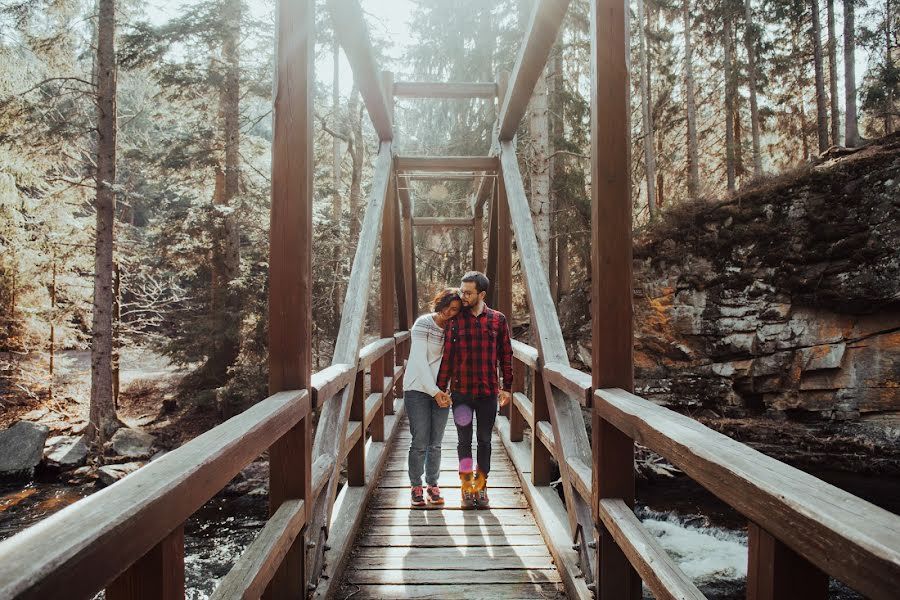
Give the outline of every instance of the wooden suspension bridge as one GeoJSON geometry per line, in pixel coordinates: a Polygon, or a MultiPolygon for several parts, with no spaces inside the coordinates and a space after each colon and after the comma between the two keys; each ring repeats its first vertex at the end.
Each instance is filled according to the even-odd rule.
{"type": "MultiPolygon", "coordinates": [[[[645,585],[657,599],[704,597],[633,514],[635,441],[662,455],[747,518],[749,534],[747,597],[752,599],[807,600],[827,598],[829,577],[835,577],[870,598],[888,600],[900,594],[900,518],[633,394],[628,15],[623,0],[591,0],[593,365],[590,375],[571,368],[542,264],[516,156],[515,133],[568,7],[568,0],[537,0],[512,74],[495,82],[463,83],[396,82],[377,67],[357,0],[328,0],[334,24],[380,141],[371,189],[345,302],[332,366],[311,373],[311,275],[314,14],[312,0],[278,0],[272,182],[269,324],[270,397],[120,481],[0,544],[0,598],[90,598],[103,589],[108,600],[184,598],[184,522],[253,459],[268,452],[270,518],[212,595],[216,598],[329,598],[350,584],[356,597],[448,598],[565,597],[636,600],[645,585]],[[486,270],[493,283],[490,304],[510,314],[513,235],[526,284],[536,347],[514,343],[517,390],[497,421],[498,468],[494,473],[491,511],[460,511],[451,501],[443,511],[408,511],[405,481],[397,473],[407,438],[400,387],[409,345],[408,328],[417,312],[412,227],[439,224],[473,228],[473,266],[486,270]],[[487,157],[399,157],[393,145],[392,101],[395,97],[496,98],[498,111],[492,150],[487,157]],[[410,179],[439,176],[481,178],[470,217],[444,222],[413,217],[408,189],[410,179]],[[360,346],[377,252],[381,261],[380,340],[360,346]],[[560,465],[564,502],[550,485],[552,463],[560,465]],[[585,406],[592,413],[592,436],[589,440],[582,415],[585,406]],[[343,464],[347,470],[347,485],[338,485],[343,464]],[[488,256],[483,253],[486,209],[488,256]],[[319,412],[314,437],[311,423],[313,411],[319,412]]],[[[456,470],[450,459],[441,468],[456,470]]]]}

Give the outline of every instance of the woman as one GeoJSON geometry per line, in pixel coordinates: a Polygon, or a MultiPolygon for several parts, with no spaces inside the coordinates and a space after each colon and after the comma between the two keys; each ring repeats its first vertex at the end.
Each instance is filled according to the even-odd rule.
{"type": "Polygon", "coordinates": [[[411,345],[403,383],[405,405],[412,437],[409,451],[408,468],[411,485],[411,506],[420,507],[428,503],[439,505],[444,503],[438,483],[441,455],[441,445],[451,403],[449,395],[439,389],[435,383],[442,359],[445,329],[451,319],[460,312],[462,305],[457,289],[445,288],[434,297],[432,304],[432,312],[418,318],[411,329],[411,345]],[[423,470],[425,474],[426,486],[423,491],[422,480],[423,470]]]}

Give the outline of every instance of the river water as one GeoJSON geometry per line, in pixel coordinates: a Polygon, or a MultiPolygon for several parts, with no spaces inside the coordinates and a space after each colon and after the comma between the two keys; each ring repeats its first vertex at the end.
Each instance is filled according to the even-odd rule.
{"type": "MultiPolygon", "coordinates": [[[[637,490],[637,514],[679,566],[711,600],[731,600],[745,597],[745,582],[747,566],[747,537],[744,518],[686,477],[649,482],[639,482],[637,490]]],[[[261,488],[242,495],[218,495],[195,513],[185,526],[186,598],[193,600],[205,600],[265,523],[267,515],[267,498],[261,488]]],[[[94,491],[94,485],[75,487],[49,481],[38,481],[24,485],[0,485],[0,540],[7,538],[94,491]]],[[[818,475],[894,512],[900,511],[900,481],[867,477],[846,473],[823,473],[818,475]]],[[[841,600],[859,599],[863,597],[833,581],[831,598],[841,600]]]]}

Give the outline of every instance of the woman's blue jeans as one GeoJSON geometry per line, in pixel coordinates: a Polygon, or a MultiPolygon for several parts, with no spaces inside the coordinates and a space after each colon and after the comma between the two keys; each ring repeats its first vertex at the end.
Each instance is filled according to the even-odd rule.
{"type": "Polygon", "coordinates": [[[432,396],[423,392],[408,389],[404,394],[404,401],[409,422],[412,439],[409,450],[408,467],[411,486],[422,486],[422,476],[424,471],[426,484],[430,486],[438,486],[441,458],[441,446],[450,408],[440,408],[432,396]]]}

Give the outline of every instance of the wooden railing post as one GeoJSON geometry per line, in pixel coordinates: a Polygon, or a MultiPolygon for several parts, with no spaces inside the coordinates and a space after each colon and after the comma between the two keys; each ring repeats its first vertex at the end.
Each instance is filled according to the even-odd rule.
{"type": "Polygon", "coordinates": [[[546,486],[551,483],[552,455],[550,451],[539,438],[537,434],[540,421],[550,422],[550,414],[542,375],[539,370],[535,370],[533,374],[532,399],[533,405],[532,452],[532,483],[537,486],[546,486]]]}
{"type": "MultiPolygon", "coordinates": [[[[313,105],[314,9],[312,0],[294,2],[279,0],[277,4],[276,81],[274,99],[274,135],[272,147],[272,196],[270,226],[269,355],[269,393],[287,390],[309,389],[311,379],[311,327],[313,163],[313,105]]],[[[309,417],[303,419],[269,449],[270,476],[269,513],[273,516],[285,500],[307,499],[311,484],[311,455],[312,437],[309,417]]],[[[305,542],[307,537],[305,528],[294,541],[267,589],[266,598],[302,598],[306,592],[305,542]]]]}
{"type": "MultiPolygon", "coordinates": [[[[366,440],[365,431],[363,430],[358,440],[349,451],[347,457],[348,485],[355,486],[364,486],[366,482],[365,475],[365,444],[366,440]]],[[[365,410],[364,369],[357,372],[350,412],[350,421],[359,421],[364,428],[365,410]]]]}
{"type": "MultiPolygon", "coordinates": [[[[506,195],[506,189],[501,177],[498,177],[499,183],[497,227],[498,225],[498,245],[497,276],[495,281],[490,283],[497,289],[497,310],[506,315],[511,328],[512,302],[512,235],[508,201],[506,195]]],[[[500,409],[501,414],[509,418],[512,411],[512,403],[500,409]]]]}
{"type": "MultiPolygon", "coordinates": [[[[518,442],[523,440],[524,432],[524,420],[520,411],[511,402],[509,414],[510,430],[510,441],[518,442]]],[[[525,392],[525,373],[526,371],[524,363],[518,359],[514,358],[513,363],[514,383],[512,393],[525,392]]]]}
{"type": "Polygon", "coordinates": [[[829,580],[827,575],[755,523],[748,523],[749,542],[747,586],[747,600],[823,600],[828,598],[828,586],[829,580]]]}
{"type": "Polygon", "coordinates": [[[110,600],[183,600],[185,591],[184,570],[184,532],[182,524],[155,546],[140,559],[114,580],[106,590],[106,598],[110,600]]]}
{"type": "Polygon", "coordinates": [[[382,404],[380,409],[376,413],[370,425],[371,440],[375,442],[380,442],[384,441],[384,416],[389,390],[385,389],[386,366],[394,364],[387,361],[387,355],[381,355],[372,365],[370,369],[370,388],[372,393],[382,393],[382,404]]]}
{"type": "Polygon", "coordinates": [[[483,205],[476,205],[474,208],[473,233],[473,250],[472,269],[478,271],[484,271],[484,242],[483,219],[483,205]]]}

